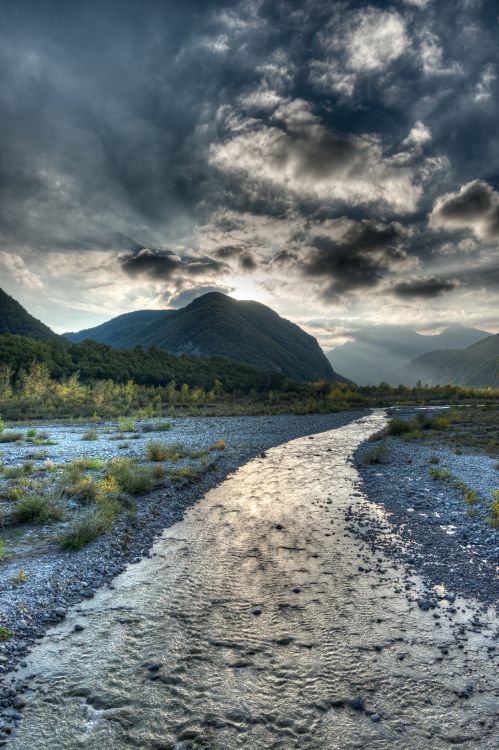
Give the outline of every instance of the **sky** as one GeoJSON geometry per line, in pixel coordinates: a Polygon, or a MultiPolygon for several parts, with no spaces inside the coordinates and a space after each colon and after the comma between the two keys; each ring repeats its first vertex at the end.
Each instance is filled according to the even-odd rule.
{"type": "Polygon", "coordinates": [[[2,0],[0,39],[0,286],[56,331],[79,330],[134,309],[183,306],[202,293],[216,290],[267,304],[313,333],[326,350],[347,340],[368,325],[399,323],[430,334],[454,322],[499,332],[499,9],[495,0],[395,0],[388,2],[251,0],[223,3],[210,0],[105,0],[70,3],[65,0],[2,0]]]}

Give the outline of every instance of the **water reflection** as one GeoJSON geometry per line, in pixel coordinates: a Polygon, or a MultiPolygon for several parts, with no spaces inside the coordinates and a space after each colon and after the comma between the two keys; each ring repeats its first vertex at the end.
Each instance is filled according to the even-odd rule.
{"type": "Polygon", "coordinates": [[[75,611],[34,653],[28,670],[39,672],[20,733],[12,742],[12,750],[44,750],[211,749],[351,750],[358,748],[401,750],[436,750],[458,742],[462,748],[495,749],[493,721],[497,708],[486,633],[471,634],[463,649],[456,640],[452,612],[442,613],[438,620],[406,599],[398,574],[378,575],[369,550],[350,533],[346,520],[349,508],[358,501],[357,474],[349,460],[359,442],[380,428],[384,416],[376,414],[334,431],[293,441],[246,465],[189,511],[184,521],[167,530],[155,547],[153,557],[133,566],[116,580],[114,590],[107,590],[75,611]],[[474,687],[468,699],[458,697],[472,678],[474,687]],[[74,624],[83,624],[83,632],[74,633],[74,624]]]}

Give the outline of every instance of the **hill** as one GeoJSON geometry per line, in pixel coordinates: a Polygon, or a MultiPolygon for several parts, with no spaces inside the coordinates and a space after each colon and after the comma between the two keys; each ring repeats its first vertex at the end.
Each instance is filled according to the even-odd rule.
{"type": "Polygon", "coordinates": [[[189,354],[203,357],[218,356],[243,362],[258,368],[276,371],[296,380],[309,381],[323,379],[334,381],[344,379],[336,374],[313,336],[308,334],[295,324],[281,317],[269,307],[253,301],[237,301],[226,295],[218,293],[209,293],[198,298],[185,307],[178,310],[148,311],[132,312],[85,331],[65,335],[74,342],[90,339],[116,347],[141,345],[145,348],[157,347],[176,354],[189,354]]]}
{"type": "Polygon", "coordinates": [[[499,333],[488,337],[463,350],[438,350],[424,355],[417,358],[410,363],[409,368],[413,380],[420,380],[431,385],[438,384],[452,383],[458,385],[472,387],[499,387],[499,333]]]}
{"type": "Polygon", "coordinates": [[[284,375],[270,371],[263,371],[253,367],[219,357],[201,358],[185,355],[177,356],[156,348],[145,351],[140,347],[129,350],[116,350],[107,345],[89,341],[78,344],[73,344],[62,339],[53,341],[38,341],[28,338],[6,334],[0,336],[0,363],[8,365],[15,377],[22,370],[27,371],[35,364],[43,364],[48,375],[57,380],[65,379],[77,373],[82,382],[113,380],[117,383],[126,383],[132,380],[139,385],[166,386],[173,382],[180,386],[183,382],[193,388],[201,387],[207,390],[215,388],[218,381],[226,393],[267,392],[272,389],[282,390],[292,385],[284,375]]]}
{"type": "Polygon", "coordinates": [[[360,331],[355,341],[348,342],[328,352],[327,357],[345,375],[361,385],[374,384],[384,382],[394,385],[415,381],[407,366],[409,361],[429,352],[444,349],[464,349],[490,335],[486,332],[462,326],[450,326],[437,335],[423,335],[407,327],[395,326],[371,326],[360,331]]]}
{"type": "Polygon", "coordinates": [[[47,326],[29,314],[16,300],[0,289],[0,334],[11,334],[28,337],[37,340],[50,341],[54,341],[60,338],[47,326]]]}

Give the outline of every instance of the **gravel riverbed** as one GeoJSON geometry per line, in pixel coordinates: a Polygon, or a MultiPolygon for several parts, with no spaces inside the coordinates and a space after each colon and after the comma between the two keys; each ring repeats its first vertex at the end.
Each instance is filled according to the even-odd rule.
{"type": "MultiPolygon", "coordinates": [[[[158,435],[150,434],[140,440],[130,440],[126,453],[118,448],[118,442],[103,438],[95,442],[82,442],[82,435],[90,428],[101,431],[110,425],[79,425],[45,424],[36,426],[48,431],[55,444],[47,448],[50,458],[57,463],[85,456],[96,456],[107,460],[114,455],[143,456],[145,439],[155,437],[166,443],[180,441],[195,450],[202,449],[220,439],[225,439],[226,449],[217,456],[218,471],[205,474],[199,481],[169,485],[138,499],[137,513],[132,523],[124,517],[112,531],[78,552],[61,552],[54,543],[42,554],[35,554],[28,549],[25,554],[0,563],[0,625],[13,631],[13,638],[0,643],[0,746],[6,743],[11,726],[20,720],[25,684],[15,678],[15,673],[36,641],[43,637],[48,627],[64,619],[69,606],[92,597],[98,588],[109,582],[129,564],[137,562],[148,554],[153,541],[163,530],[181,519],[185,510],[242,464],[272,447],[304,435],[330,430],[347,424],[360,416],[359,412],[321,415],[172,419],[172,431],[158,435]],[[22,585],[15,585],[11,581],[21,568],[28,578],[22,585]]],[[[30,446],[5,444],[2,448],[2,460],[8,465],[23,462],[30,446]]]]}
{"type": "Polygon", "coordinates": [[[367,541],[409,565],[417,575],[421,575],[432,592],[436,586],[454,595],[475,599],[485,608],[499,603],[499,534],[487,521],[492,500],[491,492],[499,487],[498,460],[485,455],[459,454],[445,448],[429,447],[414,440],[406,442],[396,437],[388,437],[384,439],[388,450],[387,464],[366,464],[366,455],[378,442],[363,443],[355,453],[355,462],[362,480],[358,487],[368,497],[368,502],[356,508],[355,521],[358,525],[358,531],[367,541]],[[458,479],[477,492],[478,500],[473,506],[466,502],[460,489],[453,486],[458,479]],[[450,480],[433,479],[430,474],[431,468],[450,472],[450,480]],[[378,513],[378,505],[387,512],[382,514],[378,513]],[[390,530],[397,533],[396,543],[390,530]]]}

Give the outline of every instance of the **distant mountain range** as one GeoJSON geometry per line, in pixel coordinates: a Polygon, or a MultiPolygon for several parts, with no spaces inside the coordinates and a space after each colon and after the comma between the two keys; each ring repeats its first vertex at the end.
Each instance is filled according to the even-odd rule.
{"type": "Polygon", "coordinates": [[[499,334],[489,336],[463,350],[438,350],[423,355],[413,360],[408,367],[408,377],[410,373],[410,382],[417,380],[430,384],[453,383],[457,385],[468,386],[499,387],[499,334]]]}
{"type": "Polygon", "coordinates": [[[360,385],[375,384],[385,382],[395,386],[401,383],[414,384],[418,379],[414,374],[413,368],[408,366],[411,361],[427,353],[445,349],[462,350],[490,336],[486,331],[460,326],[450,326],[437,335],[422,335],[406,326],[375,326],[364,329],[357,334],[356,340],[348,342],[328,352],[327,357],[344,375],[360,385]]]}
{"type": "Polygon", "coordinates": [[[200,356],[219,356],[243,362],[259,368],[274,370],[296,380],[309,381],[324,379],[333,381],[345,379],[336,373],[314,337],[308,334],[295,324],[281,317],[269,307],[253,301],[239,301],[220,293],[208,293],[196,299],[185,307],[178,310],[143,310],[121,315],[101,325],[75,333],[64,334],[70,341],[78,343],[89,339],[118,348],[129,348],[140,345],[146,348],[155,346],[176,354],[188,354],[200,356]]]}
{"type": "Polygon", "coordinates": [[[13,334],[28,337],[36,340],[49,341],[57,340],[59,337],[47,326],[32,316],[13,298],[0,289],[0,335],[5,334],[13,334]]]}

